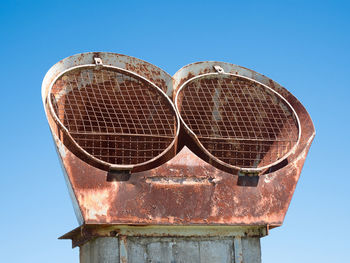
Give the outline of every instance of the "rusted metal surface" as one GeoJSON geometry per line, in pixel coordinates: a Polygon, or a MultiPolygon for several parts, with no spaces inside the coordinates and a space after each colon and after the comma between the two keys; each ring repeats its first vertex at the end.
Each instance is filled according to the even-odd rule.
{"type": "MultiPolygon", "coordinates": [[[[242,186],[237,185],[239,176],[226,173],[217,169],[198,158],[185,147],[175,158],[159,167],[152,170],[133,174],[128,182],[107,182],[103,171],[88,165],[66,150],[66,156],[62,160],[76,197],[84,219],[84,224],[173,224],[186,225],[197,224],[250,225],[281,225],[296,185],[304,160],[303,158],[299,158],[278,171],[260,176],[258,184],[254,187],[242,186]]],[[[302,156],[306,155],[306,151],[302,151],[302,156]]]]}
{"type": "MultiPolygon", "coordinates": [[[[188,136],[184,131],[180,134],[178,154],[172,159],[153,169],[132,174],[130,180],[126,182],[106,182],[106,172],[88,164],[72,153],[60,140],[60,132],[52,118],[47,114],[51,130],[65,171],[68,184],[76,201],[77,214],[81,215],[80,225],[104,224],[117,225],[123,224],[134,225],[175,225],[188,226],[201,225],[212,226],[216,225],[241,226],[265,226],[276,227],[282,224],[297,183],[304,162],[315,133],[311,119],[305,109],[293,95],[276,83],[262,75],[241,67],[219,62],[203,62],[184,67],[174,75],[174,88],[178,87],[187,80],[198,74],[210,73],[214,65],[219,65],[227,72],[246,76],[272,88],[284,97],[293,108],[299,118],[301,132],[299,142],[285,161],[269,169],[258,177],[239,176],[239,170],[226,172],[227,167],[223,166],[214,167],[211,162],[188,136]]],[[[112,60],[145,75],[158,72],[152,80],[170,95],[177,91],[172,89],[171,78],[160,70],[147,64],[144,69],[137,60],[126,63],[125,58],[116,56],[111,59],[105,54],[98,54],[104,62],[112,60]]],[[[52,81],[56,75],[67,66],[79,63],[79,55],[50,70],[44,81],[43,87],[52,81]]],[[[47,93],[44,87],[43,92],[44,103],[47,93]]],[[[95,54],[91,53],[90,60],[95,54]]]]}
{"type": "Polygon", "coordinates": [[[94,60],[94,58],[100,58],[103,62],[104,65],[114,66],[128,70],[133,72],[147,79],[159,87],[171,98],[173,91],[172,81],[172,77],[167,73],[161,69],[145,61],[132,57],[120,54],[113,53],[107,52],[90,52],[88,53],[83,53],[74,55],[66,58],[60,61],[51,68],[47,73],[43,81],[42,90],[42,99],[45,100],[47,96],[48,90],[47,88],[59,74],[65,70],[73,67],[82,65],[91,64],[94,60]]]}

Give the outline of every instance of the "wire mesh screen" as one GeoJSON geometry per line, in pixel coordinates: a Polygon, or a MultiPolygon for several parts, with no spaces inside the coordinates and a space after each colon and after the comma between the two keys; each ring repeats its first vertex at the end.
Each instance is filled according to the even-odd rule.
{"type": "Polygon", "coordinates": [[[264,167],[277,161],[290,152],[298,140],[299,128],[297,119],[292,109],[281,97],[266,87],[256,82],[240,77],[227,74],[216,74],[203,76],[192,80],[179,90],[177,105],[182,118],[187,126],[193,131],[199,141],[211,155],[230,165],[242,168],[255,168],[264,167]]]}
{"type": "Polygon", "coordinates": [[[54,113],[78,145],[91,155],[107,163],[118,165],[133,165],[148,161],[160,155],[173,142],[176,131],[176,114],[170,101],[159,90],[143,79],[120,70],[109,68],[98,69],[93,67],[91,68],[80,68],[69,71],[62,75],[53,85],[50,97],[54,113]]]}

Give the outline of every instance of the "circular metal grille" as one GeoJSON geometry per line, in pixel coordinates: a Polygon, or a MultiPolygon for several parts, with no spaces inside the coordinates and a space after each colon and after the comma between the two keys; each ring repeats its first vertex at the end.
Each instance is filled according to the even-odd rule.
{"type": "Polygon", "coordinates": [[[200,76],[187,81],[179,90],[176,99],[176,105],[187,128],[198,141],[199,145],[205,149],[208,154],[224,163],[239,169],[258,170],[271,166],[288,156],[299,140],[299,121],[294,111],[287,101],[269,87],[247,78],[229,74],[218,74],[214,73],[200,76]]]}
{"type": "Polygon", "coordinates": [[[103,162],[116,166],[135,165],[148,162],[164,153],[172,144],[177,133],[177,121],[175,109],[166,95],[152,83],[135,74],[120,69],[107,67],[98,68],[94,67],[80,67],[66,72],[53,83],[49,96],[54,117],[79,147],[86,153],[103,162]]]}

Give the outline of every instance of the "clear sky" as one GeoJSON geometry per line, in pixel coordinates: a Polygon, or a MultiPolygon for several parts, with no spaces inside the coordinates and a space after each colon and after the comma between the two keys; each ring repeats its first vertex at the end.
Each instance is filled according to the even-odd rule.
{"type": "Polygon", "coordinates": [[[0,116],[1,122],[0,137],[1,183],[0,246],[1,262],[78,262],[78,248],[72,250],[70,241],[61,241],[56,238],[78,226],[51,137],[41,101],[41,82],[48,69],[58,61],[73,54],[90,51],[108,51],[138,57],[154,64],[173,74],[181,67],[192,62],[208,60],[225,61],[247,67],[266,75],[285,86],[304,104],[313,119],[317,133],[307,159],[283,226],[272,230],[269,236],[262,239],[263,263],[349,262],[350,175],[348,167],[350,142],[349,135],[350,16],[350,1],[344,1],[158,1],[87,1],[2,1],[0,7],[0,77],[1,83],[0,116]]]}

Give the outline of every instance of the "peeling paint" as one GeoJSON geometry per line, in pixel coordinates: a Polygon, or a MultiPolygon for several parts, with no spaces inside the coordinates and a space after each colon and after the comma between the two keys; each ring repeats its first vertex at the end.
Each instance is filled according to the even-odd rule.
{"type": "Polygon", "coordinates": [[[86,216],[86,218],[88,218],[91,220],[98,220],[99,217],[106,217],[109,209],[110,208],[108,200],[110,197],[111,192],[107,189],[103,191],[99,191],[91,190],[85,191],[80,194],[79,199],[84,205],[86,216]]]}

